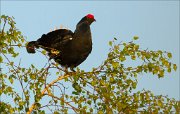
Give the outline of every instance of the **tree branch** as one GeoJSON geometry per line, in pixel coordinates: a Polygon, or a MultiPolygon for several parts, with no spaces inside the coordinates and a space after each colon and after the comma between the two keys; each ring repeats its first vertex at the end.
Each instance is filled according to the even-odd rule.
{"type": "MultiPolygon", "coordinates": [[[[42,90],[41,95],[44,96],[46,91],[49,89],[47,88],[49,88],[55,84],[57,82],[65,78],[70,77],[70,75],[68,74],[63,75],[65,76],[60,76],[56,79],[54,80],[49,84],[42,90]]],[[[29,112],[28,110],[27,114],[31,114],[31,113],[33,110],[35,106],[35,103],[33,103],[29,109],[29,112]]],[[[48,95],[49,95],[49,94],[48,93],[48,95]]]]}
{"type": "Polygon", "coordinates": [[[78,112],[77,113],[78,109],[73,106],[67,102],[66,102],[60,98],[53,95],[54,94],[48,93],[47,95],[51,97],[59,100],[70,106],[77,114],[78,112]]]}

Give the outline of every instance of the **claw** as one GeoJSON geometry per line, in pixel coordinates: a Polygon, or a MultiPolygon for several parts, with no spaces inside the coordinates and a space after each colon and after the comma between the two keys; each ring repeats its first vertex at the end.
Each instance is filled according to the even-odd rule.
{"type": "Polygon", "coordinates": [[[68,67],[66,67],[65,66],[64,71],[67,75],[69,72],[68,71],[68,67]]]}
{"type": "Polygon", "coordinates": [[[73,67],[70,67],[70,69],[72,72],[76,72],[73,67]]]}

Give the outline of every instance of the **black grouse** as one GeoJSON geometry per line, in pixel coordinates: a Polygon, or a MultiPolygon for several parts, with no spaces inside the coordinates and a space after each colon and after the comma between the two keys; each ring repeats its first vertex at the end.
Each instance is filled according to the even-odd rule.
{"type": "Polygon", "coordinates": [[[76,26],[74,33],[70,30],[66,29],[60,29],[44,34],[36,41],[32,41],[27,44],[26,48],[28,53],[35,53],[35,48],[39,48],[40,47],[46,50],[47,51],[50,58],[51,59],[53,59],[62,66],[66,68],[68,68],[68,67],[73,71],[74,71],[73,67],[74,68],[81,64],[88,56],[91,53],[92,49],[92,40],[90,26],[95,20],[94,16],[92,14],[88,14],[80,20],[76,26]]]}

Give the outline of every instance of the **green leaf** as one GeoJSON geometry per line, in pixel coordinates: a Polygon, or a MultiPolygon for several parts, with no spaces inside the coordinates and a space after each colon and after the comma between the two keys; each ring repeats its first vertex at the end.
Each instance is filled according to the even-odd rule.
{"type": "Polygon", "coordinates": [[[22,68],[22,72],[26,71],[25,70],[25,68],[22,68]]]}
{"type": "Polygon", "coordinates": [[[138,36],[134,36],[133,39],[136,40],[140,38],[138,36]]]}
{"type": "Polygon", "coordinates": [[[171,72],[171,68],[169,67],[167,71],[168,72],[170,73],[171,72]]]}
{"type": "Polygon", "coordinates": [[[122,62],[126,60],[125,56],[121,55],[120,54],[119,59],[121,62],[122,62]]]}
{"type": "Polygon", "coordinates": [[[109,41],[109,46],[112,46],[112,41],[109,41]]]}
{"type": "Polygon", "coordinates": [[[176,72],[177,69],[177,65],[175,64],[173,64],[173,68],[176,72]]]}
{"type": "Polygon", "coordinates": [[[23,45],[20,43],[18,43],[18,47],[21,47],[23,45]]]}
{"type": "Polygon", "coordinates": [[[134,48],[136,51],[139,49],[139,45],[135,45],[134,48]]]}
{"type": "Polygon", "coordinates": [[[6,88],[7,92],[12,92],[13,91],[11,87],[8,87],[6,88]]]}
{"type": "Polygon", "coordinates": [[[12,47],[8,48],[8,52],[12,54],[13,52],[14,54],[14,49],[15,48],[12,47]]]}
{"type": "Polygon", "coordinates": [[[52,114],[61,114],[57,111],[53,111],[55,112],[52,114]]]}
{"type": "Polygon", "coordinates": [[[36,79],[36,75],[35,74],[31,74],[30,77],[30,79],[34,79],[32,80],[36,79]]]}
{"type": "Polygon", "coordinates": [[[2,53],[7,54],[7,50],[2,50],[2,53]]]}
{"type": "Polygon", "coordinates": [[[14,58],[18,56],[19,54],[20,53],[16,53],[12,54],[12,58],[13,56],[14,58]]]}
{"type": "Polygon", "coordinates": [[[114,82],[114,78],[112,77],[110,77],[110,83],[114,82]]]}
{"type": "Polygon", "coordinates": [[[155,68],[153,71],[153,74],[157,74],[158,72],[157,68],[156,70],[155,68]]]}
{"type": "Polygon", "coordinates": [[[90,106],[92,102],[93,101],[89,100],[87,102],[90,106]]]}
{"type": "Polygon", "coordinates": [[[46,51],[44,49],[42,52],[43,55],[46,55],[46,51]]]}
{"type": "Polygon", "coordinates": [[[116,69],[119,65],[119,62],[112,62],[112,66],[116,69]]]}
{"type": "Polygon", "coordinates": [[[31,66],[32,68],[36,68],[35,67],[32,63],[31,66]]]}
{"type": "Polygon", "coordinates": [[[93,110],[94,109],[90,108],[90,112],[93,112],[93,110]]]}
{"type": "Polygon", "coordinates": [[[9,80],[12,85],[14,81],[12,76],[10,76],[9,79],[9,80]]]}
{"type": "Polygon", "coordinates": [[[92,81],[91,84],[92,86],[96,85],[96,81],[92,81]]]}
{"type": "Polygon", "coordinates": [[[136,103],[139,99],[139,95],[138,97],[135,93],[133,96],[134,96],[134,101],[136,101],[136,103]]]}
{"type": "Polygon", "coordinates": [[[4,62],[3,61],[3,59],[0,55],[0,63],[4,62]]]}
{"type": "Polygon", "coordinates": [[[158,50],[158,52],[161,56],[163,52],[160,50],[158,50]]]}
{"type": "Polygon", "coordinates": [[[73,87],[78,93],[81,92],[81,88],[78,83],[73,83],[72,87],[73,85],[73,87]]]}
{"type": "Polygon", "coordinates": [[[97,114],[104,114],[103,111],[99,110],[97,114]]]}
{"type": "Polygon", "coordinates": [[[125,46],[128,44],[124,43],[122,44],[125,46]]]}
{"type": "Polygon", "coordinates": [[[136,56],[134,55],[132,55],[131,58],[132,60],[136,60],[136,56]]]}
{"type": "Polygon", "coordinates": [[[10,65],[13,66],[14,64],[14,62],[10,62],[10,65]]]}
{"type": "Polygon", "coordinates": [[[167,53],[168,58],[172,58],[172,54],[171,53],[167,53]]]}
{"type": "Polygon", "coordinates": [[[73,91],[72,94],[77,95],[79,95],[79,92],[77,92],[73,91]]]}
{"type": "Polygon", "coordinates": [[[161,100],[158,100],[158,104],[157,102],[158,106],[160,106],[162,109],[163,105],[163,104],[161,100]]]}
{"type": "Polygon", "coordinates": [[[138,83],[134,82],[132,84],[133,89],[136,89],[137,84],[138,83]]]}
{"type": "Polygon", "coordinates": [[[159,75],[158,73],[159,78],[164,77],[164,71],[163,70],[159,71],[159,75]]]}

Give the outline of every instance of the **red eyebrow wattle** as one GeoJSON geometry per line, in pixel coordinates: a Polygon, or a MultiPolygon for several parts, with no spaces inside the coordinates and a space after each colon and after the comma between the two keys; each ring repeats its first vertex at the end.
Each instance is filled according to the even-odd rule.
{"type": "Polygon", "coordinates": [[[94,19],[94,15],[90,14],[88,14],[87,17],[90,18],[94,19]]]}

